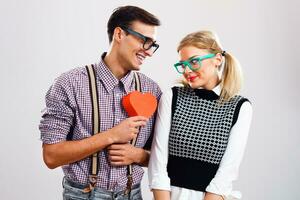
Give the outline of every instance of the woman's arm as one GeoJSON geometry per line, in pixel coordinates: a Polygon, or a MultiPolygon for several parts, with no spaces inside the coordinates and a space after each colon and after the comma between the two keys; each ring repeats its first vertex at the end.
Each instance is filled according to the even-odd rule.
{"type": "Polygon", "coordinates": [[[168,145],[169,135],[171,123],[171,116],[172,94],[171,90],[162,95],[159,103],[155,126],[154,131],[154,135],[151,149],[150,158],[148,168],[149,184],[152,191],[153,189],[155,200],[162,199],[166,200],[170,198],[170,180],[168,176],[167,170],[168,154],[168,145]]]}
{"type": "Polygon", "coordinates": [[[222,195],[214,194],[215,193],[206,192],[205,195],[204,200],[225,200],[222,195]]]}
{"type": "MultiPolygon", "coordinates": [[[[227,147],[224,155],[222,159],[218,170],[215,176],[210,183],[206,189],[207,192],[215,194],[227,196],[232,192],[232,181],[236,180],[238,175],[239,168],[245,149],[249,130],[252,117],[252,108],[251,103],[247,101],[242,104],[236,124],[232,127],[227,147]]],[[[216,197],[214,200],[220,199],[216,197]]],[[[206,197],[205,200],[209,200],[206,197]]]]}
{"type": "Polygon", "coordinates": [[[156,200],[170,200],[170,191],[163,190],[153,189],[152,192],[153,190],[154,198],[156,200]]]}

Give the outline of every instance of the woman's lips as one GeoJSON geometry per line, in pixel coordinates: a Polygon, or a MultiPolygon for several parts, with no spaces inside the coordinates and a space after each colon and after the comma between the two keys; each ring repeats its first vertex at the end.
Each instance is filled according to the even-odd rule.
{"type": "Polygon", "coordinates": [[[191,76],[193,77],[188,77],[188,79],[191,83],[192,82],[198,77],[196,76],[191,76]]]}

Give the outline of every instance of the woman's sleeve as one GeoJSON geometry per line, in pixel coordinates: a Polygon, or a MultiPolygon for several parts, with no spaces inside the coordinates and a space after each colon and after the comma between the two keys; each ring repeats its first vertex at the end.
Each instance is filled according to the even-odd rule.
{"type": "Polygon", "coordinates": [[[151,189],[167,190],[169,191],[171,190],[170,185],[170,180],[168,176],[167,170],[168,154],[168,142],[171,123],[171,118],[172,96],[172,91],[170,90],[165,93],[163,93],[161,98],[159,102],[157,115],[156,120],[152,145],[150,159],[148,167],[149,184],[151,189]]]}
{"type": "Polygon", "coordinates": [[[240,165],[245,149],[247,141],[249,129],[252,117],[252,107],[250,102],[246,101],[242,105],[235,125],[232,127],[227,147],[224,155],[222,159],[218,170],[215,176],[210,183],[206,189],[207,192],[209,192],[225,196],[226,197],[230,197],[241,198],[241,194],[238,192],[232,192],[232,182],[237,179],[240,165]]]}

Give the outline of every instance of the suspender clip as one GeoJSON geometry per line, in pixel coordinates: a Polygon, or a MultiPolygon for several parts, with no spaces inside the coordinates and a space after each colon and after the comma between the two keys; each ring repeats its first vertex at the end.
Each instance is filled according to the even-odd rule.
{"type": "Polygon", "coordinates": [[[84,193],[88,193],[90,192],[95,188],[97,180],[97,175],[89,175],[89,183],[87,187],[83,190],[84,193]]]}
{"type": "Polygon", "coordinates": [[[129,174],[127,177],[128,181],[127,179],[127,186],[124,194],[126,195],[129,194],[130,195],[132,185],[133,181],[132,174],[129,174]]]}

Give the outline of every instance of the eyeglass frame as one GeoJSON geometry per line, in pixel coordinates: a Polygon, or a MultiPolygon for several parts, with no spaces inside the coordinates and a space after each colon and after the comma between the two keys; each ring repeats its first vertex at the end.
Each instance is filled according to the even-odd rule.
{"type": "Polygon", "coordinates": [[[124,30],[126,32],[132,35],[136,36],[144,41],[143,45],[143,49],[147,51],[148,50],[154,47],[155,48],[153,52],[152,51],[153,55],[155,51],[159,48],[159,44],[157,44],[155,40],[154,42],[153,39],[142,34],[131,29],[127,27],[121,26],[120,28],[124,30]],[[148,48],[145,48],[146,42],[150,40],[152,42],[151,45],[150,44],[148,48]]]}
{"type": "Polygon", "coordinates": [[[202,66],[201,65],[201,61],[205,60],[206,59],[212,58],[216,56],[216,54],[206,54],[208,55],[200,56],[193,57],[187,60],[178,62],[179,63],[175,63],[174,66],[177,72],[181,74],[184,74],[186,67],[188,66],[190,70],[195,71],[199,70],[202,66]],[[197,61],[198,66],[199,67],[195,68],[191,65],[193,65],[191,62],[193,61],[197,61]],[[183,72],[181,72],[178,70],[178,66],[182,66],[183,64],[184,68],[183,72]]]}

